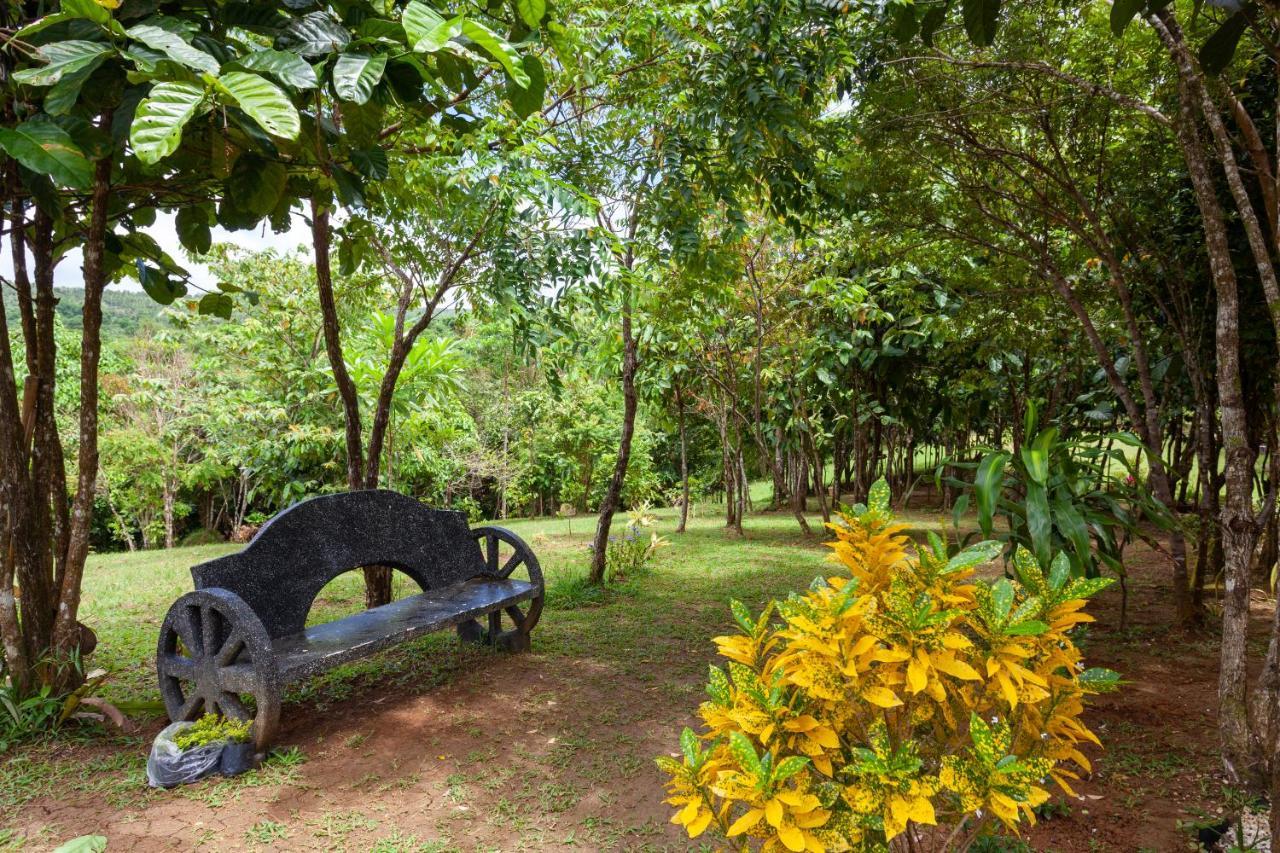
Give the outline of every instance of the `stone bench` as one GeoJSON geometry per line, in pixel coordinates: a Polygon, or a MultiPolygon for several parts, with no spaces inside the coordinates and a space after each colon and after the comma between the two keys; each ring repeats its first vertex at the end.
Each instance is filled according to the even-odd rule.
{"type": "Polygon", "coordinates": [[[273,742],[280,719],[282,687],[430,632],[454,626],[462,640],[525,651],[543,605],[544,587],[538,559],[517,535],[501,527],[469,528],[463,513],[430,509],[413,499],[391,491],[369,490],[322,496],[297,503],[268,522],[242,551],[192,567],[195,589],[179,598],[169,609],[160,632],[156,661],[160,689],[170,720],[192,720],[207,712],[253,721],[253,737],[260,753],[273,742]],[[403,572],[423,589],[420,593],[328,623],[306,627],[307,616],[319,591],[339,574],[367,566],[387,566],[403,572]],[[499,564],[504,548],[511,554],[499,564]]]}

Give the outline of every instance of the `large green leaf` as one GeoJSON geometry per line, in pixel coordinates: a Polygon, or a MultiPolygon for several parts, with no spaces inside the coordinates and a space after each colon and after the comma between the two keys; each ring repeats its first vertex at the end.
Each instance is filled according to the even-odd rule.
{"type": "Polygon", "coordinates": [[[230,296],[222,293],[207,293],[199,300],[198,307],[199,314],[209,316],[215,316],[225,320],[230,320],[233,312],[234,302],[230,296]]]}
{"type": "Polygon", "coordinates": [[[1021,450],[1021,457],[1030,479],[1037,484],[1046,485],[1049,473],[1049,459],[1052,448],[1057,437],[1057,429],[1052,427],[1038,434],[1030,445],[1025,445],[1021,450]]]}
{"type": "Polygon", "coordinates": [[[111,18],[110,12],[104,5],[92,0],[61,0],[60,11],[74,17],[86,19],[99,24],[106,24],[111,18]]]}
{"type": "Polygon", "coordinates": [[[1244,10],[1239,10],[1227,19],[1204,43],[1199,52],[1199,60],[1204,72],[1213,75],[1219,74],[1229,65],[1236,51],[1239,42],[1248,25],[1248,19],[1244,10]]]}
{"type": "Polygon", "coordinates": [[[215,75],[219,73],[220,65],[214,57],[194,47],[176,33],[151,24],[143,24],[128,29],[127,33],[130,38],[164,54],[181,65],[209,74],[215,75]]]}
{"type": "Polygon", "coordinates": [[[920,37],[925,46],[932,47],[934,36],[945,21],[951,4],[947,2],[931,6],[924,14],[920,23],[920,37]]]}
{"type": "Polygon", "coordinates": [[[242,110],[269,134],[286,139],[296,139],[300,130],[300,120],[298,112],[286,94],[278,87],[263,77],[252,73],[234,71],[227,73],[217,80],[218,85],[235,100],[242,110]]]}
{"type": "Polygon", "coordinates": [[[527,86],[519,86],[509,77],[506,88],[508,99],[519,117],[525,118],[539,111],[542,107],[545,94],[546,81],[542,64],[536,56],[530,54],[522,57],[521,64],[529,79],[527,86]]]}
{"type": "Polygon", "coordinates": [[[38,115],[16,126],[0,128],[0,147],[21,164],[34,172],[48,176],[58,184],[75,189],[87,189],[92,181],[92,165],[85,153],[77,146],[68,132],[46,116],[38,115]]]}
{"type": "Polygon", "coordinates": [[[520,63],[521,59],[520,55],[511,44],[484,24],[475,20],[467,19],[462,22],[462,33],[499,63],[516,84],[522,87],[528,87],[530,83],[529,76],[520,63]]]}
{"type": "Polygon", "coordinates": [[[367,102],[377,84],[381,79],[387,60],[386,54],[372,54],[344,53],[338,57],[333,69],[334,89],[340,99],[362,104],[367,102]]]}
{"type": "Polygon", "coordinates": [[[107,848],[108,839],[101,835],[84,835],[70,840],[55,849],[52,853],[103,853],[107,848]]]}
{"type": "Polygon", "coordinates": [[[998,25],[1000,6],[1000,0],[962,0],[962,12],[964,25],[966,32],[973,43],[983,47],[991,45],[994,41],[998,25]]]}
{"type": "Polygon", "coordinates": [[[386,152],[382,148],[372,147],[372,148],[352,150],[350,156],[352,164],[358,173],[373,180],[383,180],[389,175],[389,164],[386,152]]]}
{"type": "Polygon", "coordinates": [[[365,207],[365,200],[363,183],[359,176],[340,167],[334,167],[332,171],[332,177],[337,195],[339,200],[344,206],[357,209],[365,207]]]}
{"type": "Polygon", "coordinates": [[[1002,452],[993,452],[983,458],[978,467],[975,479],[975,492],[979,524],[984,536],[991,536],[995,509],[1003,486],[1004,467],[1009,456],[1002,452]]]}
{"type": "Polygon", "coordinates": [[[1110,13],[1110,24],[1113,34],[1117,37],[1121,37],[1131,21],[1142,11],[1146,4],[1146,0],[1114,0],[1110,13]]]}
{"type": "Polygon", "coordinates": [[[199,84],[179,81],[156,83],[146,99],[139,104],[130,132],[130,142],[136,155],[145,163],[155,163],[173,153],[180,143],[183,128],[199,110],[205,98],[205,89],[199,84]]]}
{"type": "Polygon", "coordinates": [[[428,5],[418,0],[412,0],[405,7],[401,22],[413,51],[421,53],[432,53],[438,51],[451,39],[462,33],[462,17],[446,20],[428,5]]]}
{"type": "Polygon", "coordinates": [[[236,59],[236,65],[244,70],[267,73],[286,86],[298,89],[314,89],[320,84],[312,66],[296,53],[271,49],[262,49],[247,54],[236,59]]]}
{"type": "Polygon", "coordinates": [[[546,13],[546,0],[515,0],[515,6],[522,19],[532,29],[538,29],[542,20],[546,13]]]}
{"type": "Polygon", "coordinates": [[[91,65],[96,66],[106,56],[115,52],[110,45],[102,42],[81,40],[65,40],[42,46],[38,51],[38,56],[48,63],[39,67],[23,69],[14,73],[12,78],[19,83],[36,86],[51,86],[57,83],[66,75],[83,69],[91,65]]]}
{"type": "Polygon", "coordinates": [[[292,21],[277,41],[277,47],[307,56],[320,56],[341,51],[351,40],[349,31],[325,12],[316,11],[292,21]]]}
{"type": "Polygon", "coordinates": [[[204,209],[198,206],[191,206],[180,209],[176,217],[175,228],[180,241],[187,250],[195,254],[205,254],[211,249],[212,237],[207,215],[204,209]]]}
{"type": "Polygon", "coordinates": [[[1042,566],[1050,563],[1052,549],[1051,547],[1052,521],[1045,486],[1030,481],[1027,485],[1025,502],[1028,532],[1030,537],[1033,551],[1038,561],[1042,566]]]}
{"type": "Polygon", "coordinates": [[[287,184],[287,170],[282,163],[267,160],[252,154],[243,154],[238,157],[227,182],[227,191],[238,209],[259,218],[268,215],[276,206],[287,184]]]}
{"type": "Polygon", "coordinates": [[[163,270],[147,264],[140,258],[137,262],[137,272],[139,280],[144,290],[153,300],[162,305],[168,305],[187,293],[187,287],[181,280],[173,279],[163,270]]]}
{"type": "Polygon", "coordinates": [[[87,63],[64,73],[59,81],[49,89],[44,101],[45,111],[52,115],[66,115],[74,106],[85,83],[106,58],[106,55],[100,55],[93,58],[87,63]]]}
{"type": "Polygon", "coordinates": [[[11,38],[18,41],[26,41],[33,35],[49,27],[74,19],[79,17],[70,13],[61,11],[56,13],[50,14],[38,19],[14,32],[11,38]]]}
{"type": "Polygon", "coordinates": [[[362,147],[371,147],[376,145],[383,127],[383,107],[375,103],[357,104],[353,102],[340,102],[339,108],[343,126],[350,140],[356,145],[362,147]]]}
{"type": "Polygon", "coordinates": [[[1055,497],[1052,505],[1054,520],[1058,528],[1071,543],[1082,566],[1092,565],[1091,552],[1091,542],[1085,521],[1067,495],[1060,495],[1055,497]]]}

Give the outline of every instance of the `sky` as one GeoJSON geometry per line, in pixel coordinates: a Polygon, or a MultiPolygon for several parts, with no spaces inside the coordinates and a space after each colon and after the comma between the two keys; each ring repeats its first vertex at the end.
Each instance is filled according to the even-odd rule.
{"type": "MultiPolygon", "coordinates": [[[[291,230],[283,234],[275,234],[268,225],[252,230],[231,232],[216,226],[212,229],[214,243],[230,243],[252,251],[272,249],[282,253],[290,252],[299,245],[310,246],[310,232],[300,215],[294,214],[291,230]]],[[[175,224],[176,214],[159,212],[155,224],[145,229],[168,254],[191,272],[191,279],[194,284],[206,289],[214,289],[216,281],[206,266],[192,260],[183,248],[177,236],[175,224]]],[[[82,254],[78,248],[68,253],[55,269],[55,286],[82,288],[82,254]]],[[[110,285],[111,290],[141,291],[141,285],[133,278],[110,285]]],[[[13,269],[11,257],[6,251],[0,259],[0,275],[11,279],[13,269]]]]}

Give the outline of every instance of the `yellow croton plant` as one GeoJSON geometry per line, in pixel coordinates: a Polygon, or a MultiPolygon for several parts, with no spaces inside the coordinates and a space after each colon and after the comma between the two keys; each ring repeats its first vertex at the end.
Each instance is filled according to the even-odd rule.
{"type": "Polygon", "coordinates": [[[1015,833],[1047,799],[1052,782],[1073,796],[1069,781],[1091,768],[1081,743],[1101,744],[1081,720],[1085,697],[1117,687],[1117,673],[1085,668],[1071,631],[1091,618],[1082,611],[1088,598],[1109,584],[1107,579],[1073,578],[1065,555],[1044,569],[1022,548],[1011,561],[1015,579],[979,580],[975,569],[999,555],[1000,542],[982,542],[950,555],[936,535],[910,553],[908,538],[889,510],[889,490],[882,480],[872,488],[868,508],[858,507],[834,525],[833,557],[849,574],[817,579],[806,593],[770,604],[757,619],[738,601],[731,608],[742,633],[714,639],[728,666],[711,668],[707,701],[700,708],[704,734],[685,729],[680,740],[682,759],[659,757],[658,764],[670,777],[667,802],[679,809],[673,818],[694,838],[711,829],[739,850],[792,851],[960,850],[982,835],[1015,833]]]}

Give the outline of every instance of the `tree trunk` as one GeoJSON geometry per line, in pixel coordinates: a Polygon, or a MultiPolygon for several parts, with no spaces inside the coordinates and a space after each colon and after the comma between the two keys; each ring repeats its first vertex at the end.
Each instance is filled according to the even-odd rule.
{"type": "Polygon", "coordinates": [[[1249,722],[1247,696],[1247,636],[1249,613],[1249,566],[1254,539],[1252,499],[1252,454],[1248,438],[1248,421],[1241,378],[1238,285],[1231,257],[1225,218],[1208,163],[1196,113],[1199,105],[1190,81],[1197,75],[1185,46],[1181,46],[1168,27],[1173,20],[1166,10],[1147,18],[1170,50],[1178,70],[1179,118],[1175,126],[1200,212],[1217,303],[1215,337],[1217,382],[1223,445],[1226,494],[1220,519],[1225,574],[1219,684],[1219,729],[1224,767],[1230,781],[1259,790],[1262,776],[1249,722]]]}
{"type": "Polygon", "coordinates": [[[357,390],[346,366],[342,347],[340,324],[333,289],[330,255],[330,212],[312,198],[311,202],[313,247],[317,287],[322,316],[322,326],[326,352],[344,412],[347,480],[349,489],[356,490],[363,488],[363,451],[361,439],[362,428],[357,390]]]}
{"type": "Polygon", "coordinates": [[[690,487],[689,480],[687,450],[686,417],[683,395],[683,390],[678,383],[676,389],[677,414],[680,449],[681,496],[680,517],[676,532],[681,533],[686,532],[689,515],[690,487]]]}
{"type": "Polygon", "coordinates": [[[749,488],[741,446],[741,437],[734,453],[734,471],[737,482],[737,504],[733,527],[736,534],[740,537],[744,535],[743,522],[749,499],[749,488]]]}
{"type": "Polygon", "coordinates": [[[622,432],[613,473],[600,508],[594,540],[589,579],[592,583],[598,584],[604,581],[607,564],[608,537],[613,517],[618,508],[630,458],[637,406],[637,395],[635,385],[635,377],[638,365],[638,345],[632,333],[632,323],[631,284],[629,280],[624,283],[622,315],[623,360],[622,369],[622,381],[624,401],[622,432]]]}
{"type": "Polygon", "coordinates": [[[164,529],[164,547],[171,550],[175,545],[175,525],[174,510],[176,499],[176,485],[166,477],[163,489],[162,506],[164,529]]]}
{"type": "Polygon", "coordinates": [[[722,407],[717,416],[717,425],[720,438],[722,457],[722,478],[724,487],[725,509],[725,527],[734,527],[737,501],[736,495],[737,477],[734,467],[732,448],[728,431],[728,422],[727,407],[722,407]]]}
{"type": "Polygon", "coordinates": [[[790,454],[792,459],[791,504],[793,514],[806,537],[812,532],[805,516],[806,504],[806,492],[804,483],[807,478],[804,461],[801,454],[794,452],[790,454]]]}
{"type": "MultiPolygon", "coordinates": [[[[70,514],[65,557],[55,576],[55,586],[59,589],[52,647],[59,656],[70,656],[79,647],[82,635],[77,618],[84,568],[88,553],[99,461],[98,456],[98,373],[101,351],[102,294],[106,286],[105,248],[109,217],[111,159],[105,158],[95,164],[90,216],[83,249],[84,297],[82,316],[79,435],[77,454],[77,487],[70,514]]],[[[74,667],[65,667],[63,688],[82,677],[74,667]]]]}
{"type": "MultiPolygon", "coordinates": [[[[313,197],[310,202],[312,217],[312,237],[318,297],[321,309],[323,334],[327,356],[343,408],[347,480],[348,488],[353,491],[367,488],[364,479],[364,455],[362,443],[362,428],[357,389],[346,367],[342,346],[340,325],[333,288],[330,249],[331,238],[330,213],[313,197]]],[[[366,607],[372,608],[390,602],[392,593],[391,568],[382,566],[363,567],[366,607]]],[[[369,466],[376,485],[378,465],[375,461],[369,466]]]]}

